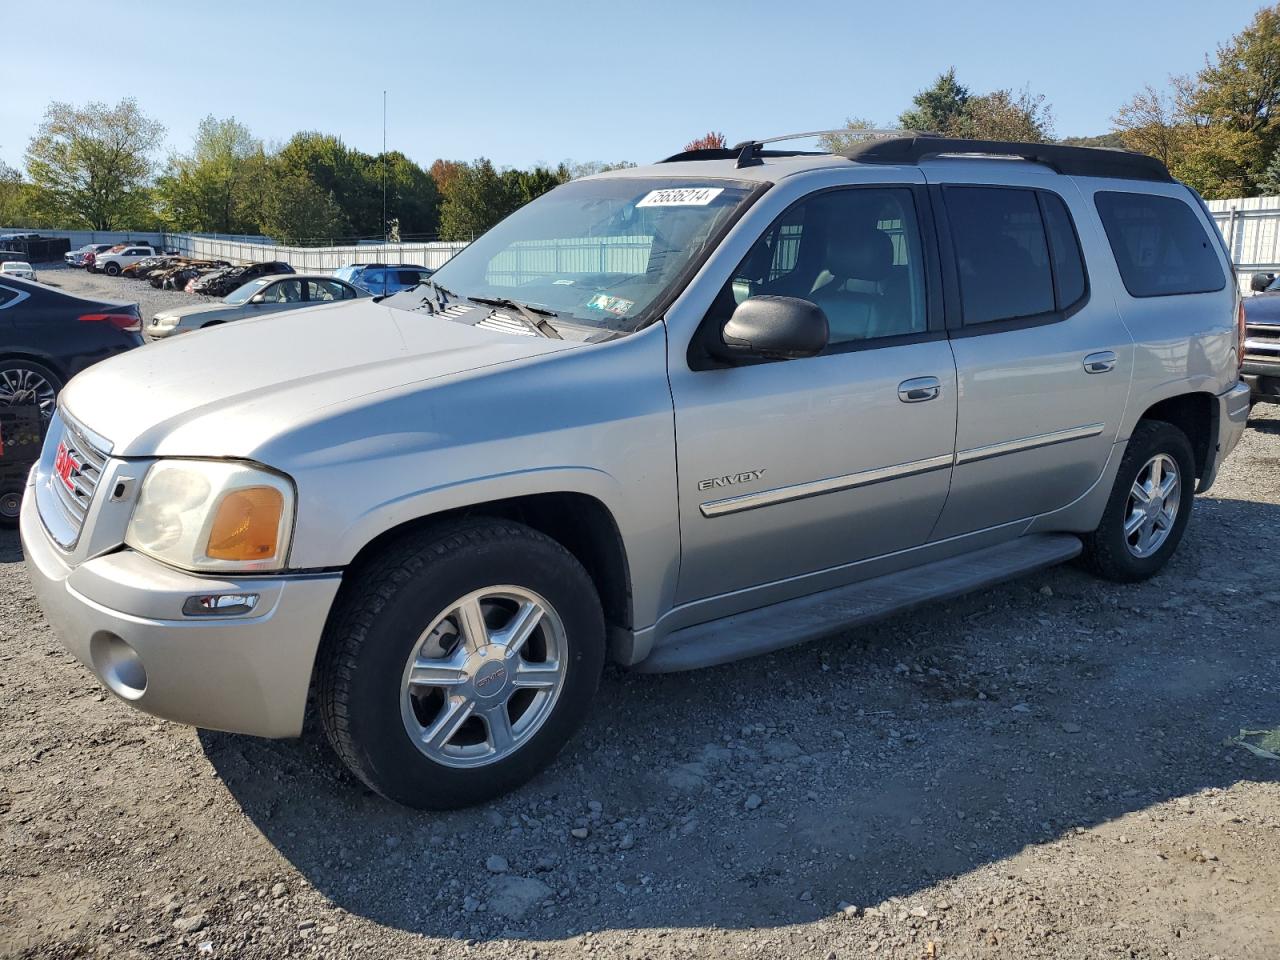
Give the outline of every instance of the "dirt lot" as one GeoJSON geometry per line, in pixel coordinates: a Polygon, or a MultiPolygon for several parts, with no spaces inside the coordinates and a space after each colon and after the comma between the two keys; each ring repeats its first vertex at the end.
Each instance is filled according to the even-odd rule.
{"type": "Polygon", "coordinates": [[[92,274],[82,269],[50,264],[37,265],[37,276],[41,282],[74,295],[90,298],[96,297],[138,303],[145,323],[149,322],[156,312],[166,308],[181,307],[189,304],[210,302],[210,298],[178,291],[153,289],[148,282],[119,277],[109,277],[103,274],[92,274]]]}
{"type": "Polygon", "coordinates": [[[693,674],[647,677],[610,672],[590,724],[551,770],[519,793],[487,807],[448,815],[415,814],[380,801],[343,774],[316,730],[296,743],[196,732],[139,715],[106,694],[59,646],[33,602],[15,536],[0,534],[0,955],[28,957],[579,957],[844,958],[849,957],[1274,958],[1280,950],[1280,763],[1228,741],[1242,730],[1280,729],[1280,640],[1271,560],[1280,550],[1280,411],[1261,409],[1213,493],[1200,499],[1183,547],[1164,575],[1140,587],[1105,585],[1070,567],[781,654],[693,674]]]}

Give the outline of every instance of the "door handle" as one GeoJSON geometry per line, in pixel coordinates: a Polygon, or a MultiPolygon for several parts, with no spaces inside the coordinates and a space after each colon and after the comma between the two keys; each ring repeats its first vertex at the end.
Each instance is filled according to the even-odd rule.
{"type": "Polygon", "coordinates": [[[937,377],[928,376],[909,379],[899,383],[898,394],[900,401],[907,403],[916,403],[936,399],[940,393],[940,382],[937,377]]]}
{"type": "Polygon", "coordinates": [[[1086,372],[1090,374],[1097,374],[1111,371],[1116,366],[1117,356],[1113,351],[1103,351],[1090,354],[1084,358],[1083,363],[1086,372]]]}

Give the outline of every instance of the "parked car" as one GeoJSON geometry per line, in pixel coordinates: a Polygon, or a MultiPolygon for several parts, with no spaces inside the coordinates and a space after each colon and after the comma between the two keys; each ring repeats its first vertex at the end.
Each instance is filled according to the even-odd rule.
{"type": "Polygon", "coordinates": [[[7,261],[0,264],[0,278],[11,277],[17,277],[28,280],[33,282],[37,280],[35,271],[29,263],[21,261],[7,261]]]}
{"type": "Polygon", "coordinates": [[[199,726],[279,738],[301,732],[309,694],[338,756],[373,790],[413,807],[457,807],[509,791],[548,763],[588,714],[606,656],[641,671],[687,670],[752,656],[1078,557],[1103,578],[1128,583],[1158,574],[1182,539],[1196,492],[1206,492],[1245,428],[1250,390],[1239,379],[1242,319],[1226,246],[1198,196],[1147,155],[1047,144],[1008,144],[917,135],[868,141],[837,155],[810,155],[749,143],[571,181],[517,210],[413,290],[179,338],[97,365],[67,387],[20,521],[30,576],[42,608],[70,651],[133,708],[199,726]],[[74,448],[102,462],[86,519],[66,513],[65,459],[74,448]],[[572,256],[547,256],[569,237],[572,256]]]}
{"type": "Polygon", "coordinates": [[[334,276],[378,296],[384,296],[412,288],[429,279],[434,272],[426,267],[410,264],[374,264],[355,264],[342,267],[334,271],[334,276]]]}
{"type": "Polygon", "coordinates": [[[86,258],[94,257],[113,248],[114,244],[100,243],[94,243],[85,245],[64,255],[64,261],[67,265],[77,267],[84,267],[86,263],[86,258]]]}
{"type": "Polygon", "coordinates": [[[55,289],[5,274],[0,276],[0,406],[38,403],[46,420],[53,416],[56,396],[69,379],[92,364],[141,344],[141,315],[137,304],[77,297],[55,289]]]}
{"type": "Polygon", "coordinates": [[[290,264],[280,261],[254,263],[244,266],[227,267],[200,277],[188,284],[187,292],[202,294],[209,296],[222,297],[237,289],[250,280],[263,276],[290,274],[295,272],[290,264]]]}
{"type": "Polygon", "coordinates": [[[366,297],[368,293],[342,281],[326,275],[301,275],[283,276],[270,275],[251,280],[216,303],[194,305],[162,311],[154,316],[145,329],[147,339],[160,339],[235,320],[366,297]]]}
{"type": "Polygon", "coordinates": [[[111,276],[118,276],[124,268],[143,259],[155,257],[157,252],[150,246],[140,245],[118,245],[107,252],[100,254],[87,266],[93,272],[101,272],[111,276]]]}
{"type": "Polygon", "coordinates": [[[1269,273],[1258,273],[1251,276],[1251,285],[1254,295],[1243,299],[1245,327],[1244,358],[1242,371],[1244,380],[1250,384],[1253,402],[1280,403],[1280,279],[1269,273]]]}

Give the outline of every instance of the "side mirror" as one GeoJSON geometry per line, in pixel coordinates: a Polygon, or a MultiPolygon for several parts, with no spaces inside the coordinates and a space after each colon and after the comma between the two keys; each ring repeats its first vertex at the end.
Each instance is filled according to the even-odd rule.
{"type": "Polygon", "coordinates": [[[253,296],[250,300],[250,304],[261,304],[265,302],[265,298],[263,294],[258,294],[253,296]]]}
{"type": "Polygon", "coordinates": [[[779,296],[759,296],[748,299],[739,305],[724,326],[721,334],[725,352],[732,358],[752,357],[773,360],[786,360],[816,356],[827,347],[829,335],[828,321],[822,309],[808,300],[779,296]]]}
{"type": "Polygon", "coordinates": [[[1275,278],[1275,274],[1265,273],[1253,273],[1250,279],[1250,289],[1254,292],[1261,292],[1265,290],[1275,278]]]}

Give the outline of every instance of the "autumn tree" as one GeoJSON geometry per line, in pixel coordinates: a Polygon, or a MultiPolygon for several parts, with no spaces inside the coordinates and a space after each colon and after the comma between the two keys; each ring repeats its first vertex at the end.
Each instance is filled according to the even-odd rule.
{"type": "Polygon", "coordinates": [[[712,131],[692,140],[684,146],[684,151],[690,151],[706,149],[723,149],[727,147],[727,142],[723,133],[712,131]]]}
{"type": "Polygon", "coordinates": [[[133,99],[124,99],[113,107],[95,101],[79,107],[63,102],[51,102],[26,152],[26,164],[40,211],[61,224],[95,229],[136,228],[144,221],[152,219],[148,189],[154,168],[153,155],[165,134],[163,125],[145,116],[133,99]]]}

